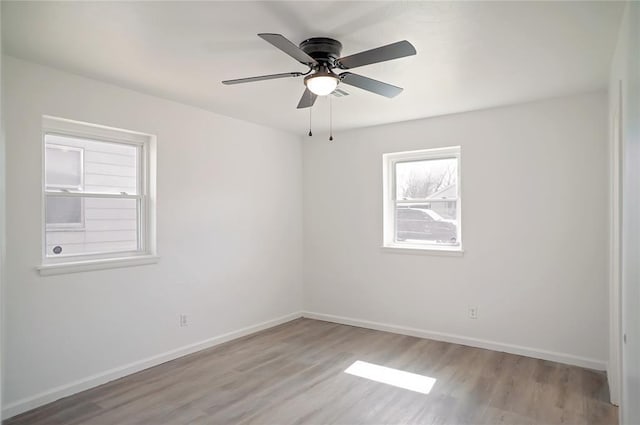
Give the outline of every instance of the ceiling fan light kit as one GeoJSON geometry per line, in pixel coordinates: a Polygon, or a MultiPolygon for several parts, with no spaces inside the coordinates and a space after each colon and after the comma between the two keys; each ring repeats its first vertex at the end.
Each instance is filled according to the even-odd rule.
{"type": "Polygon", "coordinates": [[[339,77],[328,68],[321,66],[312,74],[308,75],[304,78],[304,82],[309,91],[318,96],[325,96],[331,94],[336,88],[339,82],[339,77]]]}
{"type": "Polygon", "coordinates": [[[402,88],[349,72],[335,73],[333,69],[348,70],[358,67],[400,58],[417,54],[414,46],[405,40],[358,53],[341,58],[342,43],[331,38],[321,37],[308,38],[297,46],[280,34],[262,33],[257,35],[310,69],[306,73],[296,72],[283,73],[222,81],[224,85],[229,85],[274,79],[305,76],[304,80],[305,90],[298,104],[297,109],[313,107],[317,96],[325,96],[334,92],[340,82],[389,98],[393,98],[402,92],[402,88]]]}

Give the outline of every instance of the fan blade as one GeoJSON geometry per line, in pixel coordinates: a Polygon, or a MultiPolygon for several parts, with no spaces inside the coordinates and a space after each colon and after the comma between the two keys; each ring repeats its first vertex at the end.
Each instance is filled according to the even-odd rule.
{"type": "Polygon", "coordinates": [[[306,65],[318,63],[315,59],[308,55],[292,42],[280,34],[262,33],[257,35],[258,36],[298,61],[306,65]]]}
{"type": "Polygon", "coordinates": [[[339,75],[342,82],[346,84],[354,86],[389,98],[393,98],[402,92],[402,88],[395,86],[376,80],[356,74],[346,72],[339,75]]]}
{"type": "Polygon", "coordinates": [[[338,59],[337,62],[338,66],[342,69],[350,69],[362,66],[391,60],[413,55],[417,53],[413,45],[407,41],[403,40],[395,43],[365,51],[338,59]]]}
{"type": "Polygon", "coordinates": [[[301,98],[297,107],[297,109],[299,109],[308,108],[313,106],[318,96],[307,89],[306,88],[301,98]]]}
{"type": "Polygon", "coordinates": [[[223,84],[228,85],[244,83],[259,81],[275,79],[291,77],[298,77],[304,74],[297,72],[292,72],[290,73],[284,73],[267,75],[252,77],[244,78],[229,80],[222,81],[223,84]]]}

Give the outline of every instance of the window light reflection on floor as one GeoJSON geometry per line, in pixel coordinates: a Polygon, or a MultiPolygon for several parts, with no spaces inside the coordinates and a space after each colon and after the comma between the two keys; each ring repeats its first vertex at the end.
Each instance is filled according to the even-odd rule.
{"type": "Polygon", "coordinates": [[[358,360],[348,367],[344,372],[356,376],[405,389],[424,394],[428,394],[431,390],[437,379],[426,376],[400,370],[374,364],[358,360]]]}

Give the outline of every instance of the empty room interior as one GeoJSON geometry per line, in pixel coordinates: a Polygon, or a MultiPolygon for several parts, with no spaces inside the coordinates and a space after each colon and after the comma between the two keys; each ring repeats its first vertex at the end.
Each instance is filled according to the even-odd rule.
{"type": "Polygon", "coordinates": [[[0,193],[0,409],[4,425],[411,424],[640,424],[640,1],[13,1],[1,0],[0,193]]]}

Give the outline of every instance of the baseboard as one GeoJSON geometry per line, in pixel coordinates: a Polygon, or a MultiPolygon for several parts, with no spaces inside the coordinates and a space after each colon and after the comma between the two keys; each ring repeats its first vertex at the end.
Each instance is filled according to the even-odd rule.
{"type": "Polygon", "coordinates": [[[557,362],[602,371],[606,371],[606,362],[601,360],[587,358],[564,353],[555,352],[493,341],[474,338],[458,335],[419,329],[392,324],[388,324],[359,319],[306,311],[302,313],[303,317],[359,327],[430,339],[497,351],[557,362]]]}
{"type": "Polygon", "coordinates": [[[169,351],[118,367],[66,384],[59,386],[38,394],[7,404],[2,411],[2,418],[6,419],[54,401],[103,384],[189,354],[227,342],[253,333],[279,325],[303,316],[301,312],[297,312],[214,337],[169,351]]]}

